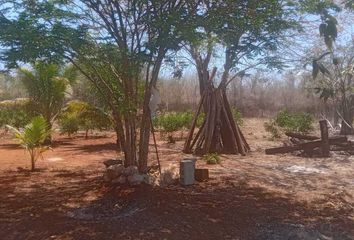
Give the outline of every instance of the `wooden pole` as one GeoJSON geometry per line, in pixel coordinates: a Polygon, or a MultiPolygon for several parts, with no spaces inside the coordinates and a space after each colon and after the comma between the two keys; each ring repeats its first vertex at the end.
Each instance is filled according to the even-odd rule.
{"type": "Polygon", "coordinates": [[[321,120],[320,122],[319,120],[321,135],[321,145],[322,153],[323,157],[329,157],[330,155],[330,149],[329,138],[327,122],[326,120],[321,120]]]}
{"type": "Polygon", "coordinates": [[[160,175],[161,173],[161,168],[159,156],[158,151],[156,139],[155,134],[153,123],[151,115],[150,116],[151,132],[152,132],[154,143],[156,154],[158,165],[160,175]]]}
{"type": "MultiPolygon", "coordinates": [[[[196,114],[193,120],[192,127],[191,127],[189,132],[188,135],[186,142],[185,141],[183,152],[188,153],[190,153],[192,150],[194,144],[191,145],[191,140],[192,142],[194,132],[199,115],[201,111],[201,109],[203,105],[205,97],[205,92],[202,97],[198,106],[198,109],[196,114]]],[[[200,131],[199,131],[196,137],[197,138],[198,138],[200,131]]]]}

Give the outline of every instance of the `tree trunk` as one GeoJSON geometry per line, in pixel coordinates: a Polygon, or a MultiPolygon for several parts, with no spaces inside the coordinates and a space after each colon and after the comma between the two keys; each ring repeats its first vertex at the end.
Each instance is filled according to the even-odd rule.
{"type": "Polygon", "coordinates": [[[116,134],[116,138],[117,152],[121,152],[122,150],[122,145],[119,135],[117,128],[116,126],[115,130],[116,134]]]}
{"type": "Polygon", "coordinates": [[[126,118],[124,122],[125,132],[125,137],[124,152],[125,160],[124,162],[126,167],[131,166],[135,166],[137,165],[136,158],[136,135],[135,131],[136,129],[135,124],[135,120],[131,118],[126,118]]]}
{"type": "Polygon", "coordinates": [[[167,51],[163,48],[159,48],[159,53],[154,64],[151,75],[150,82],[149,79],[149,71],[150,66],[149,64],[147,73],[146,77],[145,90],[143,105],[143,112],[141,122],[140,131],[139,154],[139,171],[142,173],[146,173],[148,169],[147,164],[149,149],[149,144],[151,129],[151,112],[149,106],[150,100],[152,95],[151,91],[152,87],[156,87],[156,85],[162,62],[167,51]]]}
{"type": "MultiPolygon", "coordinates": [[[[145,97],[144,102],[142,119],[141,120],[140,132],[139,153],[139,170],[142,174],[147,172],[147,161],[149,149],[149,143],[151,127],[150,122],[150,117],[149,100],[151,96],[151,94],[149,93],[145,93],[145,97]]],[[[151,91],[147,90],[145,90],[149,92],[151,91]]]]}
{"type": "Polygon", "coordinates": [[[324,157],[329,157],[330,155],[330,146],[329,142],[328,129],[327,122],[326,120],[323,120],[319,121],[320,126],[322,146],[321,145],[322,155],[324,157]]]}
{"type": "Polygon", "coordinates": [[[51,145],[52,143],[52,132],[51,134],[52,128],[52,122],[51,124],[50,119],[46,119],[48,118],[45,119],[48,125],[48,129],[50,132],[47,137],[45,141],[44,142],[45,145],[51,145]]]}
{"type": "Polygon", "coordinates": [[[353,135],[354,133],[353,126],[352,121],[353,123],[353,115],[347,113],[343,115],[344,121],[342,119],[342,122],[340,134],[343,135],[353,135]]]}
{"type": "Polygon", "coordinates": [[[123,148],[124,158],[124,166],[127,167],[132,165],[136,165],[136,147],[135,124],[135,120],[133,120],[129,118],[125,119],[124,123],[124,127],[123,124],[122,117],[119,113],[115,112],[114,114],[113,112],[113,118],[116,125],[116,129],[117,139],[119,139],[121,148],[123,148]]]}
{"type": "Polygon", "coordinates": [[[35,163],[34,159],[31,159],[31,171],[34,171],[35,169],[35,163]]]}
{"type": "Polygon", "coordinates": [[[353,100],[351,101],[346,101],[348,100],[344,97],[343,96],[344,100],[342,102],[342,114],[343,119],[342,120],[342,124],[340,134],[343,135],[352,135],[354,134],[353,125],[353,121],[354,115],[353,110],[353,106],[352,106],[354,98],[350,100],[353,100]]]}
{"type": "Polygon", "coordinates": [[[34,171],[35,169],[35,150],[31,149],[33,150],[30,150],[31,164],[31,171],[34,171]]]}

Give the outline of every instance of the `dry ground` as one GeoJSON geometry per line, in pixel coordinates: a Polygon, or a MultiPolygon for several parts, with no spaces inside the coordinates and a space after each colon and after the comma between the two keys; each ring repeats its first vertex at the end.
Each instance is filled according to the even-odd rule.
{"type": "MultiPolygon", "coordinates": [[[[164,188],[145,186],[134,188],[117,188],[105,186],[101,178],[104,168],[102,161],[116,157],[113,134],[99,135],[86,140],[81,136],[70,139],[57,135],[53,150],[46,153],[43,160],[38,161],[39,172],[31,173],[18,167],[28,167],[29,163],[26,153],[21,149],[7,136],[0,137],[0,240],[31,239],[35,240],[44,239],[280,239],[354,239],[354,156],[334,155],[330,158],[305,158],[289,155],[266,156],[263,149],[273,146],[279,146],[281,141],[268,141],[268,136],[263,129],[263,119],[246,119],[242,128],[252,148],[252,152],[247,157],[223,155],[221,164],[213,166],[205,165],[202,160],[197,162],[198,166],[208,167],[211,171],[211,179],[207,182],[184,188],[177,185],[164,188]]],[[[175,168],[181,158],[188,156],[181,153],[183,141],[168,145],[161,139],[158,143],[163,169],[175,168]]],[[[151,147],[151,164],[156,161],[151,147]]]]}

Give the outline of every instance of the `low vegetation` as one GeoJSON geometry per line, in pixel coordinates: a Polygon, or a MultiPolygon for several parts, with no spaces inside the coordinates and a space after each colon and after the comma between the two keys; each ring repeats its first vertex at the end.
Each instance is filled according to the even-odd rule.
{"type": "Polygon", "coordinates": [[[167,134],[170,143],[172,143],[176,140],[173,137],[173,133],[179,130],[185,129],[189,128],[193,120],[193,114],[190,112],[167,112],[161,114],[153,120],[156,127],[162,131],[162,133],[167,134]]]}
{"type": "Polygon", "coordinates": [[[33,118],[30,123],[25,126],[23,130],[18,129],[12,126],[6,126],[14,132],[16,139],[23,148],[28,152],[30,156],[31,166],[31,171],[35,171],[35,164],[37,160],[41,157],[43,152],[49,149],[48,146],[44,146],[45,141],[50,134],[50,129],[49,131],[48,125],[46,121],[43,117],[38,116],[33,118]]]}
{"type": "Polygon", "coordinates": [[[220,156],[216,153],[209,153],[211,154],[207,154],[203,156],[203,159],[206,163],[211,165],[218,164],[221,162],[220,156]]]}
{"type": "Polygon", "coordinates": [[[102,131],[103,130],[112,128],[112,123],[109,114],[100,109],[93,106],[87,103],[80,101],[72,101],[67,104],[59,119],[59,123],[61,134],[68,134],[69,138],[73,134],[74,134],[81,130],[85,131],[85,138],[88,138],[88,132],[94,130],[98,130],[102,131]]]}
{"type": "MultiPolygon", "coordinates": [[[[160,129],[163,134],[167,134],[168,141],[171,143],[175,142],[173,134],[174,133],[181,130],[188,130],[191,126],[194,119],[194,114],[189,111],[185,112],[165,112],[159,115],[153,120],[155,126],[159,131],[160,129]]],[[[243,125],[242,113],[233,107],[232,112],[234,120],[240,125],[243,125]]],[[[196,125],[199,127],[202,125],[206,114],[199,114],[196,125]]]]}
{"type": "Polygon", "coordinates": [[[30,122],[32,117],[34,117],[34,113],[31,109],[31,104],[28,99],[18,99],[14,100],[9,100],[0,102],[0,128],[7,126],[5,125],[10,125],[17,128],[22,128],[30,122]]]}
{"type": "Polygon", "coordinates": [[[287,132],[307,133],[313,130],[314,117],[310,114],[306,113],[291,113],[286,110],[284,110],[277,113],[275,117],[264,124],[265,130],[271,134],[271,139],[280,138],[282,133],[287,132]]]}

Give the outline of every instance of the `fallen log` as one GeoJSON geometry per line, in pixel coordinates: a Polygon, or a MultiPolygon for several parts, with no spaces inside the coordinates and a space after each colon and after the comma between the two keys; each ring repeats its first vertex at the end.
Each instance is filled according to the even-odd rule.
{"type": "MultiPolygon", "coordinates": [[[[318,141],[307,142],[292,146],[288,146],[273,148],[266,149],[265,152],[267,155],[278,154],[287,153],[301,150],[310,151],[314,149],[314,148],[321,147],[322,143],[322,140],[316,140],[318,141]]],[[[329,145],[335,145],[333,144],[348,142],[347,137],[343,136],[338,136],[340,137],[333,137],[329,138],[329,145]]]]}
{"type": "Polygon", "coordinates": [[[285,133],[285,135],[292,138],[296,138],[302,140],[307,140],[312,141],[320,139],[320,137],[309,135],[305,135],[297,133],[290,132],[286,132],[288,133],[285,133]]]}

